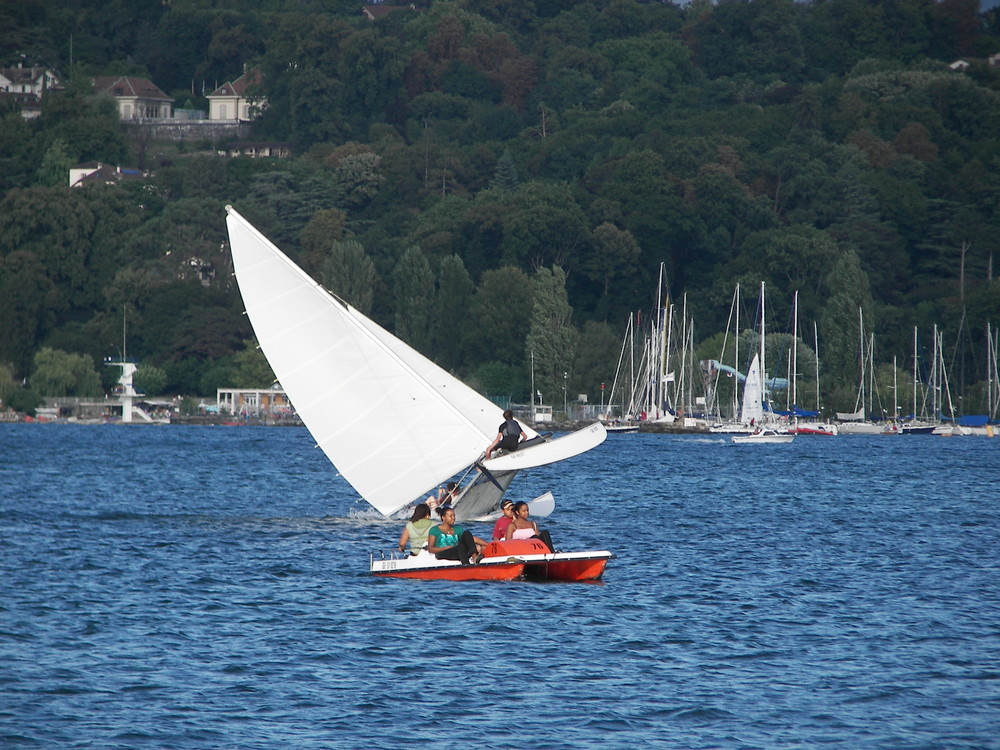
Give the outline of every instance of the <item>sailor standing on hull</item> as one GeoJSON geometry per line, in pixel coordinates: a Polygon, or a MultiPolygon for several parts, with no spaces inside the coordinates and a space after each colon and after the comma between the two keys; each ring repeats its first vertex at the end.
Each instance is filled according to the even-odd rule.
{"type": "Polygon", "coordinates": [[[529,438],[519,423],[513,419],[513,411],[509,409],[503,412],[504,422],[499,426],[497,436],[486,450],[485,455],[486,459],[490,459],[493,451],[499,448],[509,452],[515,451],[521,442],[529,438]]]}

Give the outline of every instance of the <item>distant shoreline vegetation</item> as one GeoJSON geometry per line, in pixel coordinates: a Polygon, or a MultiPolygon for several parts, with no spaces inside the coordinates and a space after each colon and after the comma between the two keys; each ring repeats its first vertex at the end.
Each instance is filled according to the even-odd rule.
{"type": "MultiPolygon", "coordinates": [[[[300,2],[191,2],[123,7],[102,0],[78,11],[46,0],[3,16],[4,81],[32,65],[54,70],[62,88],[42,92],[36,118],[24,119],[18,96],[0,97],[0,397],[29,402],[52,376],[66,394],[112,393],[116,374],[100,362],[122,351],[141,360],[159,393],[208,393],[232,385],[267,387],[274,379],[256,349],[234,282],[224,226],[224,205],[233,204],[318,281],[477,389],[503,400],[530,403],[532,384],[549,404],[585,396],[595,405],[614,376],[629,315],[647,322],[656,302],[657,270],[664,264],[672,304],[685,311],[694,362],[720,359],[734,288],[768,288],[767,331],[791,338],[793,293],[798,292],[799,344],[818,348],[819,378],[808,385],[826,413],[853,409],[863,358],[871,358],[883,404],[915,387],[913,329],[918,328],[917,380],[927,383],[933,325],[940,329],[951,393],[963,413],[987,413],[993,405],[988,360],[1000,321],[1000,286],[995,269],[1000,138],[1000,22],[996,2],[879,4],[847,2],[535,3],[425,2],[364,16],[359,5],[335,0],[321,13],[303,13],[300,2]],[[94,95],[90,82],[98,76],[144,77],[182,109],[207,109],[206,93],[249,72],[260,78],[244,92],[255,104],[246,142],[287,145],[288,156],[228,156],[260,152],[224,143],[156,140],[150,128],[122,126],[114,97],[94,95]],[[69,189],[69,168],[91,162],[134,169],[144,176],[69,189]],[[47,350],[60,362],[38,362],[47,350]]],[[[741,330],[755,329],[753,298],[740,311],[741,330]]]]}

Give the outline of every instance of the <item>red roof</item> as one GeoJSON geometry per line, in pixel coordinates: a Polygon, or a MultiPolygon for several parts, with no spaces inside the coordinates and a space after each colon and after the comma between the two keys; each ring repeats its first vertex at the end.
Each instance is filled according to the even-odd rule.
{"type": "Polygon", "coordinates": [[[256,70],[252,70],[246,72],[234,81],[225,83],[212,92],[209,96],[244,96],[248,88],[252,85],[259,83],[261,79],[260,73],[256,70]]]}
{"type": "Polygon", "coordinates": [[[167,95],[150,81],[144,78],[109,76],[111,77],[96,77],[93,82],[96,93],[109,92],[115,96],[135,97],[145,99],[155,99],[173,102],[172,98],[167,95]]]}

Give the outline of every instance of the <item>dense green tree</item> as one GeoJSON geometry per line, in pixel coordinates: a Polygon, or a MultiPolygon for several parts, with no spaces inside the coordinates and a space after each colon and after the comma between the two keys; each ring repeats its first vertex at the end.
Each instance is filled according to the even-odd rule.
{"type": "Polygon", "coordinates": [[[395,304],[395,334],[424,354],[433,357],[432,346],[433,342],[432,325],[435,297],[434,276],[427,259],[419,247],[413,246],[404,251],[393,273],[393,296],[395,304]]]}
{"type": "Polygon", "coordinates": [[[533,296],[531,279],[523,270],[510,266],[503,266],[483,273],[478,284],[473,304],[473,330],[477,333],[470,345],[473,360],[482,362],[495,361],[520,368],[524,362],[524,341],[529,331],[533,296]]]}
{"type": "Polygon", "coordinates": [[[595,317],[616,320],[625,316],[621,302],[626,298],[631,298],[636,291],[634,281],[641,254],[638,244],[628,230],[621,229],[610,222],[604,222],[592,230],[590,248],[581,265],[582,272],[600,288],[600,296],[595,307],[595,317]]]}
{"type": "Polygon", "coordinates": [[[30,416],[35,416],[37,408],[42,405],[44,401],[42,397],[29,388],[19,388],[10,394],[7,404],[14,412],[24,413],[30,416]]]}
{"type": "Polygon", "coordinates": [[[29,380],[33,391],[48,397],[71,396],[98,396],[102,394],[101,381],[94,367],[93,361],[86,356],[43,347],[35,356],[33,362],[34,368],[29,380]]]}
{"type": "MultiPolygon", "coordinates": [[[[370,254],[369,302],[355,302],[390,327],[397,306],[389,280],[407,249],[418,244],[431,271],[428,351],[448,368],[466,374],[507,397],[526,389],[525,344],[533,302],[525,273],[557,264],[566,270],[565,292],[580,321],[616,320],[648,299],[662,261],[676,293],[687,292],[701,333],[723,328],[734,283],[766,283],[778,311],[798,288],[802,317],[842,318],[832,331],[844,330],[862,303],[886,352],[905,348],[912,325],[939,323],[947,338],[965,342],[956,358],[971,372],[994,299],[994,238],[1000,231],[999,74],[983,64],[959,72],[945,67],[958,57],[984,57],[1000,48],[995,10],[978,16],[977,3],[958,0],[689,2],[437,2],[368,22],[345,0],[329,0],[309,14],[285,0],[160,3],[150,0],[83,13],[77,5],[41,0],[0,10],[0,47],[56,68],[65,90],[45,92],[41,116],[26,121],[10,97],[0,102],[0,354],[25,376],[41,346],[97,358],[120,349],[125,315],[128,351],[166,371],[169,389],[211,390],[234,382],[247,329],[233,281],[222,207],[230,202],[310,274],[336,287],[324,269],[334,241],[357,240],[370,254]],[[253,93],[268,102],[249,139],[291,141],[295,159],[222,159],[200,144],[133,139],[129,155],[114,98],[91,92],[93,75],[146,75],[162,89],[205,106],[199,94],[241,74],[247,64],[263,74],[253,93]],[[153,169],[147,181],[67,190],[67,165],[92,159],[121,166],[137,160],[153,169]],[[868,281],[872,301],[835,299],[856,272],[868,281]],[[465,316],[459,309],[473,279],[478,285],[465,316]],[[836,268],[850,254],[858,266],[836,268]]],[[[834,346],[821,334],[823,357],[857,358],[853,334],[834,346]]],[[[832,365],[822,373],[848,394],[855,390],[856,373],[832,365]]],[[[595,395],[581,370],[566,387],[595,395]]]]}
{"type": "Polygon", "coordinates": [[[354,240],[333,241],[329,246],[329,253],[323,265],[323,278],[325,286],[338,296],[366,315],[371,314],[376,288],[379,283],[379,278],[372,261],[360,243],[354,240]]]}
{"type": "Polygon", "coordinates": [[[168,376],[165,370],[154,365],[144,363],[139,365],[133,381],[136,388],[147,395],[152,396],[156,396],[162,394],[167,383],[168,376]]]}
{"type": "Polygon", "coordinates": [[[497,163],[493,178],[491,182],[491,187],[498,190],[509,192],[515,191],[518,187],[519,181],[516,169],[512,155],[509,149],[505,149],[497,163]]]}
{"type": "Polygon", "coordinates": [[[10,364],[0,363],[0,408],[6,408],[9,404],[9,400],[12,393],[21,387],[19,380],[15,378],[13,368],[10,364]]]}
{"type": "Polygon", "coordinates": [[[354,209],[367,205],[377,194],[383,179],[380,169],[381,156],[366,149],[364,152],[345,155],[334,163],[334,183],[339,205],[354,209]]]}
{"type": "Polygon", "coordinates": [[[347,220],[347,214],[339,209],[333,208],[318,211],[305,227],[300,235],[300,243],[303,250],[302,265],[312,275],[319,276],[317,272],[330,247],[331,243],[343,239],[344,231],[347,220]]]}
{"type": "MultiPolygon", "coordinates": [[[[523,185],[514,194],[505,194],[501,200],[503,238],[498,249],[501,263],[531,269],[554,263],[572,266],[579,264],[578,255],[587,238],[586,218],[567,185],[532,182],[523,185]]],[[[485,202],[492,191],[488,191],[479,198],[480,203],[485,202]]]]}
{"type": "Polygon", "coordinates": [[[789,302],[796,291],[800,292],[800,310],[807,319],[815,317],[824,304],[828,290],[827,281],[841,255],[836,241],[827,233],[807,225],[798,224],[756,232],[745,240],[742,250],[740,267],[763,278],[772,280],[771,295],[777,294],[789,302]]]}
{"type": "Polygon", "coordinates": [[[60,138],[64,144],[67,156],[75,163],[90,161],[100,161],[119,166],[124,163],[128,152],[121,130],[117,108],[113,100],[94,97],[89,89],[90,84],[88,79],[85,83],[76,83],[65,91],[54,92],[44,98],[42,113],[36,126],[45,133],[43,140],[48,143],[60,138]]]}
{"type": "Polygon", "coordinates": [[[799,33],[797,8],[791,0],[760,0],[751,4],[734,0],[720,0],[711,12],[701,14],[689,29],[698,62],[711,77],[730,76],[749,71],[758,76],[777,73],[795,80],[805,66],[805,49],[799,33]]]}
{"type": "Polygon", "coordinates": [[[233,357],[233,363],[235,367],[235,374],[232,385],[242,388],[270,388],[276,381],[274,374],[255,338],[243,341],[244,348],[236,353],[233,357]]]}
{"type": "Polygon", "coordinates": [[[573,393],[588,393],[590,403],[607,403],[618,359],[621,342],[620,334],[608,324],[603,322],[587,321],[582,327],[573,368],[573,393]],[[602,383],[606,386],[602,393],[602,383]]]}
{"type": "Polygon", "coordinates": [[[45,153],[39,166],[37,174],[37,184],[50,187],[63,186],[68,183],[69,170],[75,162],[68,153],[65,142],[60,138],[56,138],[45,153]]]}
{"type": "Polygon", "coordinates": [[[678,40],[663,32],[655,31],[640,36],[603,42],[595,46],[595,50],[609,62],[609,95],[614,99],[623,99],[640,108],[649,111],[670,105],[686,85],[692,82],[695,75],[688,50],[678,40]]]}
{"type": "Polygon", "coordinates": [[[0,338],[0,361],[12,362],[17,375],[24,377],[28,374],[33,355],[38,343],[54,323],[53,301],[56,289],[46,274],[44,265],[31,251],[17,250],[0,259],[0,338]]]}
{"type": "Polygon", "coordinates": [[[460,256],[452,255],[442,259],[438,276],[438,284],[432,320],[434,336],[433,343],[433,351],[435,359],[441,366],[453,371],[463,366],[469,359],[469,343],[473,335],[470,324],[469,315],[475,290],[474,284],[465,267],[460,256]]]}
{"type": "Polygon", "coordinates": [[[859,326],[859,310],[871,311],[873,307],[869,282],[854,251],[845,251],[835,264],[827,281],[830,294],[819,320],[820,346],[823,353],[822,376],[838,383],[856,383],[861,353],[861,341],[866,341],[874,323],[870,317],[865,321],[865,331],[861,332],[859,326]]]}
{"type": "Polygon", "coordinates": [[[554,403],[556,394],[568,396],[567,388],[572,367],[575,360],[579,334],[572,322],[572,311],[567,298],[565,284],[566,278],[565,273],[558,265],[551,268],[541,268],[536,271],[532,281],[533,301],[530,328],[526,341],[526,359],[533,362],[535,386],[550,403],[554,403]]]}

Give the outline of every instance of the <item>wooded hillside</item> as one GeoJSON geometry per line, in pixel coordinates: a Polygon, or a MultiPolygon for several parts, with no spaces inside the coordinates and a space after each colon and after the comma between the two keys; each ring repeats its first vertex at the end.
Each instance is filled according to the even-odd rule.
{"type": "MultiPolygon", "coordinates": [[[[702,358],[715,358],[735,285],[752,290],[767,282],[769,330],[790,333],[792,295],[798,290],[800,326],[818,324],[824,404],[844,411],[857,383],[859,306],[885,363],[897,355],[901,378],[909,372],[913,330],[941,326],[956,384],[973,412],[985,377],[986,326],[1000,324],[1000,286],[993,269],[1000,227],[1000,67],[987,62],[1000,48],[999,14],[968,0],[699,1],[692,2],[467,0],[415,4],[370,22],[357,4],[333,0],[175,0],[169,3],[36,0],[0,8],[0,63],[47,65],[61,72],[68,88],[46,95],[42,116],[28,122],[9,104],[0,121],[0,351],[10,380],[31,376],[42,348],[88,355],[97,363],[121,349],[123,313],[128,323],[128,352],[163,371],[168,392],[214,394],[215,387],[260,379],[227,253],[223,206],[230,202],[312,274],[443,365],[490,393],[526,400],[528,347],[536,349],[536,381],[553,404],[568,372],[569,392],[599,398],[600,383],[612,379],[627,315],[652,305],[661,262],[675,300],[685,292],[702,358]],[[266,103],[252,138],[291,143],[293,159],[226,158],[206,144],[138,143],[120,127],[112,102],[92,96],[90,76],[120,74],[148,77],[182,106],[207,108],[203,93],[242,74],[246,65],[263,74],[255,95],[266,103]],[[151,170],[146,181],[76,189],[65,188],[69,166],[92,159],[151,170]]],[[[753,325],[753,297],[741,319],[753,325]]]]}

